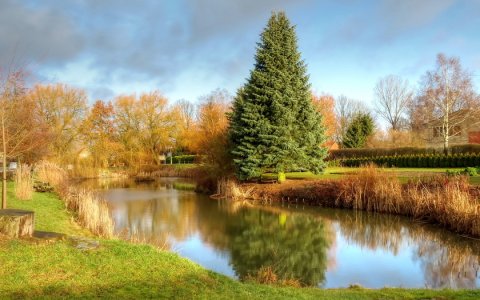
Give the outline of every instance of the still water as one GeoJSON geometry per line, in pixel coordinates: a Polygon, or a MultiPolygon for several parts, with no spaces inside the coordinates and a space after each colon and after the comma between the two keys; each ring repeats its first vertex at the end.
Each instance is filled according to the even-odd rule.
{"type": "Polygon", "coordinates": [[[228,204],[191,191],[192,183],[185,180],[169,178],[146,184],[137,184],[131,181],[88,181],[81,184],[96,189],[109,202],[117,232],[128,232],[156,244],[163,245],[209,269],[239,279],[258,272],[261,267],[271,267],[279,278],[299,280],[303,284],[328,288],[347,287],[352,283],[371,288],[391,287],[480,288],[480,241],[462,237],[430,225],[418,223],[404,217],[341,210],[288,206],[247,206],[228,204]]]}

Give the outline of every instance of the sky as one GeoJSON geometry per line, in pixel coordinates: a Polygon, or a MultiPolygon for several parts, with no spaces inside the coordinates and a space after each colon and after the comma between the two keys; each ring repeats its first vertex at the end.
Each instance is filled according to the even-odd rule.
{"type": "Polygon", "coordinates": [[[374,86],[378,79],[389,74],[400,75],[415,87],[425,72],[434,68],[437,53],[459,57],[463,66],[472,72],[476,90],[480,91],[480,0],[295,0],[111,0],[0,0],[0,67],[6,68],[13,61],[15,65],[27,66],[33,81],[46,84],[60,82],[86,90],[91,102],[98,99],[111,100],[118,95],[159,90],[173,102],[179,99],[194,101],[218,88],[225,89],[232,94],[244,84],[254,63],[255,47],[272,11],[285,11],[291,22],[296,25],[299,49],[307,65],[313,92],[338,96],[342,94],[371,106],[374,86]]]}

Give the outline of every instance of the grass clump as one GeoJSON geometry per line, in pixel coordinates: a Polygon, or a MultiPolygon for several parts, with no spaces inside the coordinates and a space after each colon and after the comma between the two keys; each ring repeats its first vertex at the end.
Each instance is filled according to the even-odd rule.
{"type": "Polygon", "coordinates": [[[15,194],[18,199],[25,200],[31,200],[33,193],[33,181],[31,171],[31,167],[25,164],[20,164],[17,169],[15,173],[15,194]]]}
{"type": "Polygon", "coordinates": [[[217,193],[213,197],[223,198],[234,201],[241,200],[250,199],[253,195],[253,188],[251,187],[242,186],[232,179],[228,179],[223,177],[217,183],[217,193]]]}

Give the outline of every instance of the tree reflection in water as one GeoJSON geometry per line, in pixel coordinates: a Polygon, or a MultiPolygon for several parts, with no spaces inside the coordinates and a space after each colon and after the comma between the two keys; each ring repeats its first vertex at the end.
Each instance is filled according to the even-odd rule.
{"type": "Polygon", "coordinates": [[[327,253],[332,235],[328,231],[323,221],[314,219],[308,216],[299,214],[274,214],[259,210],[243,209],[236,213],[240,216],[232,220],[227,224],[227,234],[231,237],[229,245],[231,253],[231,265],[240,278],[256,274],[263,267],[271,267],[279,279],[295,279],[304,285],[320,285],[324,283],[327,264],[327,253]]]}
{"type": "Polygon", "coordinates": [[[404,245],[414,245],[413,259],[419,262],[424,274],[425,286],[431,288],[477,288],[477,281],[480,277],[479,271],[480,255],[480,245],[478,241],[461,237],[445,230],[431,225],[423,224],[416,224],[408,219],[398,216],[361,212],[348,212],[336,210],[325,210],[320,213],[322,218],[331,220],[338,224],[339,230],[344,239],[355,245],[373,250],[384,250],[396,254],[401,250],[404,245]]]}
{"type": "MultiPolygon", "coordinates": [[[[263,267],[270,267],[280,279],[296,279],[305,285],[324,285],[329,272],[334,266],[338,252],[336,248],[337,238],[343,240],[347,247],[353,247],[397,255],[403,253],[407,248],[413,249],[411,261],[416,262],[423,274],[424,282],[420,283],[432,288],[476,288],[479,281],[480,242],[460,237],[439,227],[416,223],[406,218],[396,216],[344,210],[335,210],[312,208],[295,209],[276,206],[245,207],[218,202],[202,195],[173,189],[175,180],[169,180],[146,185],[110,183],[111,195],[120,198],[110,201],[118,230],[127,228],[132,232],[136,232],[142,238],[153,243],[163,243],[167,240],[183,241],[196,234],[201,240],[202,244],[222,254],[239,278],[254,275],[263,267]]],[[[382,265],[373,265],[372,268],[382,268],[382,265]]],[[[361,260],[362,256],[350,258],[361,260]]]]}

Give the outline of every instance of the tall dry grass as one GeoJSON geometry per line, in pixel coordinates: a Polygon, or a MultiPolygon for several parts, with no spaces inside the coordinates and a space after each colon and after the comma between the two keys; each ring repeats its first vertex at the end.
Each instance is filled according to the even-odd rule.
{"type": "Polygon", "coordinates": [[[379,169],[373,165],[368,165],[363,168],[355,175],[351,175],[340,182],[340,195],[337,196],[337,206],[369,211],[397,213],[401,213],[401,206],[403,197],[402,192],[402,186],[395,174],[379,171],[379,169]]]}
{"type": "Polygon", "coordinates": [[[54,187],[55,191],[59,194],[61,199],[65,202],[67,208],[75,214],[78,222],[94,234],[103,237],[112,237],[114,234],[114,223],[109,211],[107,203],[103,199],[99,199],[93,192],[80,189],[70,186],[68,179],[67,172],[54,163],[46,161],[39,162],[35,169],[36,178],[43,182],[47,182],[54,187]]]}
{"type": "Polygon", "coordinates": [[[405,186],[404,193],[407,202],[405,206],[406,213],[416,218],[424,219],[444,225],[455,231],[466,233],[476,236],[480,236],[480,202],[473,198],[469,190],[468,178],[463,177],[434,177],[427,181],[418,181],[409,183],[405,186]]]}
{"type": "Polygon", "coordinates": [[[463,177],[452,177],[440,176],[429,178],[420,178],[403,185],[394,174],[383,172],[374,166],[366,166],[357,175],[353,175],[339,182],[335,206],[370,211],[400,214],[440,224],[452,230],[480,237],[480,202],[472,196],[469,190],[468,180],[463,177]]]}
{"type": "Polygon", "coordinates": [[[77,217],[77,221],[95,235],[109,238],[114,235],[114,223],[112,218],[106,201],[98,197],[91,191],[69,187],[63,189],[60,193],[62,198],[65,202],[67,208],[75,213],[77,217]]]}
{"type": "Polygon", "coordinates": [[[56,164],[48,161],[41,161],[35,165],[34,171],[36,178],[40,181],[45,183],[49,183],[49,184],[57,189],[66,182],[67,178],[67,174],[65,170],[60,167],[56,164]]]}
{"type": "Polygon", "coordinates": [[[234,180],[222,177],[224,178],[219,179],[217,183],[217,193],[213,196],[217,196],[217,197],[235,201],[248,199],[252,198],[254,189],[253,187],[241,186],[234,180]]]}
{"type": "Polygon", "coordinates": [[[33,195],[33,181],[31,171],[31,167],[25,164],[19,164],[16,171],[15,176],[15,194],[18,199],[25,200],[31,200],[33,195]]]}

